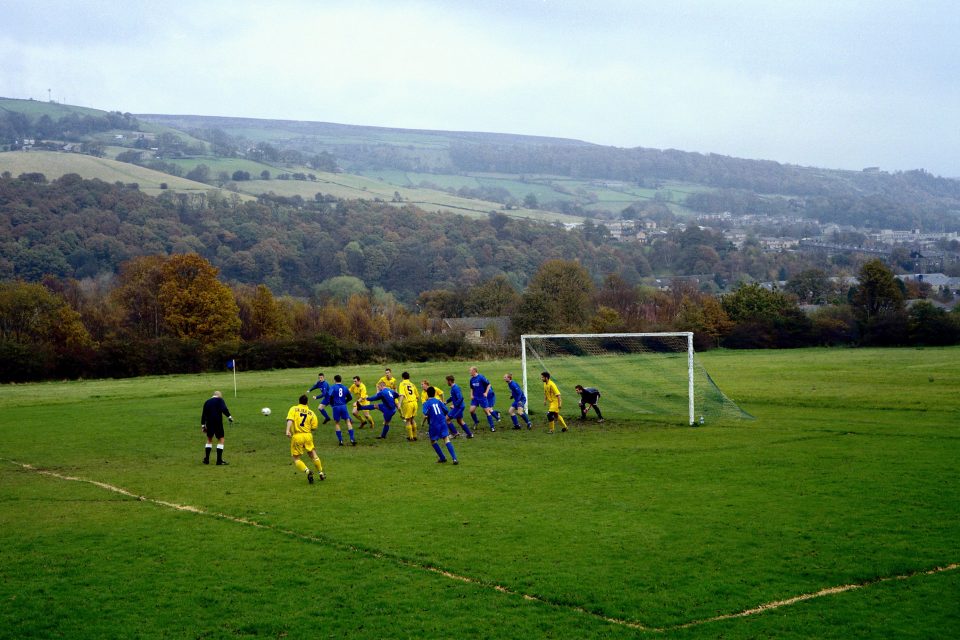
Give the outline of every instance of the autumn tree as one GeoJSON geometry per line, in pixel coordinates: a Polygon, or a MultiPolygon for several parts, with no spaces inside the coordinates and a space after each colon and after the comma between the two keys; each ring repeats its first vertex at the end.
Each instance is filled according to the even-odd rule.
{"type": "Polygon", "coordinates": [[[464,315],[464,300],[463,295],[457,292],[441,289],[435,289],[422,292],[417,299],[417,305],[422,312],[433,318],[439,318],[460,317],[464,315]]]}
{"type": "Polygon", "coordinates": [[[520,296],[506,276],[499,274],[469,289],[465,297],[464,306],[464,314],[468,316],[495,316],[508,315],[520,300],[520,296]]]}
{"type": "Polygon", "coordinates": [[[14,282],[0,282],[0,340],[24,343],[47,343],[60,347],[72,348],[88,346],[92,344],[89,334],[81,322],[80,315],[70,307],[62,297],[53,293],[40,284],[12,281],[14,282]]]}
{"type": "Polygon", "coordinates": [[[80,314],[81,321],[95,342],[100,342],[117,334],[121,326],[123,309],[112,301],[111,294],[115,287],[115,278],[110,274],[100,274],[97,278],[71,279],[61,280],[53,278],[44,278],[43,285],[49,290],[63,297],[67,304],[80,314]]]}
{"type": "Polygon", "coordinates": [[[322,331],[323,323],[321,315],[321,309],[303,299],[290,296],[283,296],[276,299],[287,324],[290,328],[294,336],[310,336],[322,331]]]}
{"type": "Polygon", "coordinates": [[[94,344],[82,323],[79,314],[70,307],[63,298],[38,284],[15,281],[0,283],[0,360],[5,364],[0,370],[0,382],[29,380],[57,373],[64,373],[71,361],[76,360],[73,356],[82,350],[92,348],[94,344]]]}
{"type": "Polygon", "coordinates": [[[239,338],[241,325],[238,306],[229,288],[217,279],[218,270],[196,253],[171,256],[161,268],[162,278],[158,298],[165,323],[175,337],[194,339],[207,346],[239,338]]]}
{"type": "Polygon", "coordinates": [[[594,299],[599,314],[601,309],[606,308],[616,312],[618,319],[618,323],[622,331],[635,332],[644,330],[647,326],[643,319],[643,308],[641,304],[641,297],[639,288],[632,285],[620,275],[611,273],[606,276],[602,284],[595,292],[594,299]]]}
{"type": "Polygon", "coordinates": [[[812,322],[800,309],[795,297],[781,291],[768,289],[756,283],[740,285],[734,292],[723,297],[722,302],[723,309],[735,325],[731,330],[725,343],[732,347],[768,348],[802,346],[810,340],[812,322]]]}
{"type": "Polygon", "coordinates": [[[603,305],[599,306],[595,315],[591,318],[589,328],[592,333],[606,333],[625,332],[626,328],[623,318],[615,309],[603,305]]]}
{"type": "Polygon", "coordinates": [[[689,298],[683,301],[678,320],[678,329],[682,331],[692,331],[695,335],[695,346],[698,350],[719,346],[721,338],[733,327],[733,323],[728,316],[721,303],[716,297],[709,295],[703,295],[696,298],[689,298]]]}
{"type": "Polygon", "coordinates": [[[386,340],[389,336],[389,323],[383,315],[375,315],[369,296],[353,294],[347,302],[346,309],[346,314],[350,328],[350,336],[357,342],[364,344],[375,344],[386,340]]]}
{"type": "Polygon", "coordinates": [[[585,326],[592,312],[592,300],[594,285],[589,273],[578,261],[556,259],[544,262],[532,279],[519,305],[524,317],[529,319],[542,330],[555,331],[571,330],[575,331],[585,326]]]}
{"type": "Polygon", "coordinates": [[[255,287],[238,287],[235,293],[241,324],[241,337],[245,340],[276,339],[291,335],[291,329],[284,314],[283,308],[274,297],[268,286],[262,284],[255,287]]]}
{"type": "Polygon", "coordinates": [[[319,330],[325,333],[342,338],[347,337],[351,335],[351,323],[344,308],[332,302],[329,302],[320,309],[320,319],[319,330]]]}
{"type": "Polygon", "coordinates": [[[522,297],[520,302],[511,317],[511,332],[515,337],[527,333],[549,333],[555,331],[554,302],[546,293],[539,291],[528,291],[522,297]]]}
{"type": "Polygon", "coordinates": [[[137,336],[157,338],[164,334],[165,326],[159,300],[160,289],[163,279],[162,268],[167,258],[159,255],[140,256],[121,264],[117,286],[110,296],[112,301],[123,310],[124,326],[137,336]]]}

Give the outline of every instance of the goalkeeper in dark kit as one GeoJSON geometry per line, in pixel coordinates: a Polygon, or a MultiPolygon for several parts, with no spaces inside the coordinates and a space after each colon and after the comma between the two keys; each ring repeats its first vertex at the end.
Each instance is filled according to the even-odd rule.
{"type": "Polygon", "coordinates": [[[605,422],[598,404],[601,394],[597,388],[591,387],[584,387],[578,384],[574,387],[580,398],[579,405],[581,413],[581,419],[586,419],[588,409],[592,407],[598,418],[598,422],[605,422]]]}

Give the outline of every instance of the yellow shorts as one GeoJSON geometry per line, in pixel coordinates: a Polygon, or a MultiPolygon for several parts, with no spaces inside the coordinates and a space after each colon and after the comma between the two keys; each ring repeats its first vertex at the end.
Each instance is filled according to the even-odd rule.
{"type": "Polygon", "coordinates": [[[298,456],[314,450],[314,444],[312,434],[308,433],[297,433],[292,435],[290,445],[291,456],[298,456]]]}
{"type": "Polygon", "coordinates": [[[559,404],[556,402],[549,402],[547,411],[552,412],[559,413],[560,411],[559,404]]]}
{"type": "Polygon", "coordinates": [[[414,402],[404,402],[401,406],[401,416],[405,419],[410,419],[416,417],[418,405],[414,402]]]}

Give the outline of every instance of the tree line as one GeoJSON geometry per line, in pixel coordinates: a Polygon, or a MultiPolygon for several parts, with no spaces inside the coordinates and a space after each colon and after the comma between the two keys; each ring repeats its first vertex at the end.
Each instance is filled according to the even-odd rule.
{"type": "Polygon", "coordinates": [[[413,208],[319,196],[311,201],[269,195],[249,203],[210,194],[147,196],[134,187],[66,176],[49,183],[42,175],[0,176],[0,354],[4,382],[59,377],[121,376],[208,370],[235,356],[252,369],[385,359],[410,360],[477,355],[476,349],[511,353],[519,333],[584,332],[695,331],[698,348],[793,347],[812,345],[860,345],[953,344],[959,340],[958,316],[934,305],[929,287],[901,281],[878,259],[858,266],[856,287],[793,254],[769,254],[750,244],[740,251],[717,233],[696,227],[673,233],[651,247],[613,243],[594,228],[571,230],[495,214],[481,219],[426,213],[413,208]],[[493,335],[480,348],[442,330],[442,318],[509,316],[509,335],[493,335]],[[784,289],[771,289],[738,274],[790,269],[784,289]],[[652,279],[652,266],[705,274],[709,277],[652,279]],[[716,282],[727,277],[741,284],[718,296],[716,282]],[[802,310],[801,303],[822,305],[813,313],[802,310]],[[907,308],[905,299],[928,298],[907,308]]]}
{"type": "Polygon", "coordinates": [[[421,292],[414,312],[388,294],[345,292],[321,303],[291,296],[276,297],[266,284],[226,286],[215,267],[197,254],[139,256],[124,263],[115,279],[85,280],[46,278],[40,283],[0,281],[0,382],[83,377],[119,377],[214,370],[237,358],[247,370],[392,360],[413,361],[515,354],[518,336],[524,333],[694,331],[696,348],[785,348],[819,345],[947,345],[960,343],[960,312],[948,313],[927,300],[905,306],[906,288],[879,259],[865,263],[859,273],[859,283],[844,292],[821,273],[804,273],[782,291],[748,283],[723,296],[714,296],[682,281],[667,289],[633,286],[611,273],[598,285],[579,261],[556,259],[543,263],[522,293],[501,275],[461,291],[438,289],[421,292]],[[508,335],[488,334],[483,344],[469,343],[463,334],[446,332],[443,319],[465,315],[506,316],[511,320],[508,335]],[[830,302],[811,314],[802,311],[795,290],[814,288],[830,302]]]}
{"type": "MultiPolygon", "coordinates": [[[[765,281],[820,266],[814,254],[766,253],[754,238],[738,249],[718,233],[696,227],[672,230],[648,245],[613,242],[606,228],[588,221],[580,228],[568,230],[553,224],[512,218],[499,211],[477,219],[446,213],[428,213],[411,206],[361,200],[345,201],[318,192],[313,199],[268,193],[251,202],[213,192],[188,194],[166,192],[155,198],[130,185],[83,179],[72,173],[49,182],[42,174],[0,175],[0,278],[38,281],[45,276],[82,279],[118,273],[121,263],[144,254],[197,253],[218,268],[227,282],[267,284],[273,292],[308,297],[321,295],[331,279],[349,276],[359,292],[381,290],[390,292],[405,304],[412,304],[421,292],[432,289],[463,290],[496,276],[503,276],[518,290],[525,288],[539,266],[547,260],[576,256],[596,281],[613,272],[632,284],[663,274],[700,276],[703,285],[718,290],[738,281],[765,281]]],[[[645,210],[642,215],[656,217],[657,212],[645,210]]]]}
{"type": "Polygon", "coordinates": [[[55,119],[45,113],[35,119],[19,111],[0,110],[0,144],[12,145],[18,140],[29,139],[53,139],[71,141],[81,141],[90,134],[117,129],[130,130],[139,130],[139,123],[130,113],[111,112],[100,115],[80,115],[74,111],[55,119]]]}

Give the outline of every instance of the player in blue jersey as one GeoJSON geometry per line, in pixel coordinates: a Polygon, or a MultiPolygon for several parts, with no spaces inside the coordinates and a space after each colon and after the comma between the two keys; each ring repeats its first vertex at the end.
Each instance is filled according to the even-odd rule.
{"type": "Polygon", "coordinates": [[[319,407],[319,412],[324,419],[322,424],[325,424],[330,421],[330,417],[326,411],[325,407],[328,403],[328,396],[330,385],[325,379],[325,375],[322,372],[318,374],[318,380],[311,388],[307,390],[308,394],[315,390],[319,390],[319,394],[314,396],[314,399],[320,400],[319,407]]]}
{"type": "Polygon", "coordinates": [[[399,401],[399,397],[396,391],[387,387],[384,381],[380,379],[377,383],[378,393],[372,396],[358,399],[361,401],[372,402],[366,405],[361,404],[357,407],[361,410],[379,410],[383,415],[384,423],[381,435],[376,439],[386,439],[390,426],[390,422],[397,410],[399,401]],[[371,403],[378,400],[381,404],[375,405],[371,403]]]}
{"type": "Polygon", "coordinates": [[[517,416],[522,417],[526,424],[527,429],[531,429],[531,423],[525,409],[527,401],[526,397],[518,382],[514,381],[511,373],[504,374],[504,380],[507,384],[510,391],[512,401],[509,411],[513,424],[513,429],[517,430],[521,429],[517,416]]]}
{"type": "Polygon", "coordinates": [[[455,377],[452,375],[447,375],[446,380],[450,390],[447,402],[450,406],[447,418],[448,427],[455,438],[457,434],[457,431],[453,424],[455,420],[463,430],[467,438],[473,438],[473,433],[465,423],[463,418],[465,409],[465,402],[464,397],[460,388],[455,382],[455,377]]]}
{"type": "Polygon", "coordinates": [[[354,399],[348,388],[342,384],[342,378],[338,373],[334,377],[335,384],[329,388],[328,396],[328,402],[332,408],[333,418],[335,425],[336,435],[338,439],[339,446],[343,446],[343,437],[340,425],[340,420],[345,420],[348,428],[349,439],[352,446],[356,446],[353,426],[348,407],[349,402],[354,399]]]}
{"type": "Polygon", "coordinates": [[[477,367],[471,367],[469,371],[471,377],[470,381],[471,393],[470,413],[475,427],[479,425],[479,420],[476,414],[476,408],[481,408],[486,415],[490,431],[496,431],[494,424],[494,420],[488,400],[488,396],[491,386],[489,380],[484,376],[479,373],[477,367]]]}
{"type": "Polygon", "coordinates": [[[496,398],[495,390],[491,382],[487,396],[488,407],[490,410],[490,415],[494,418],[496,422],[500,422],[502,417],[501,412],[495,408],[496,398]]]}
{"type": "Polygon", "coordinates": [[[447,460],[439,444],[439,440],[444,440],[445,446],[455,466],[459,463],[449,433],[446,419],[448,412],[447,406],[436,397],[436,390],[430,386],[426,391],[428,398],[422,409],[423,414],[427,417],[429,424],[429,437],[432,445],[438,456],[438,463],[446,463],[447,460]]]}

